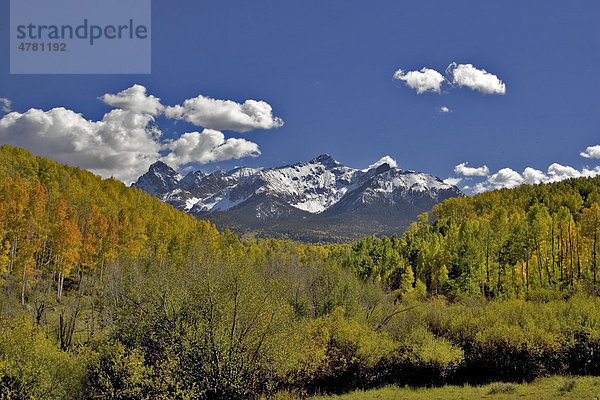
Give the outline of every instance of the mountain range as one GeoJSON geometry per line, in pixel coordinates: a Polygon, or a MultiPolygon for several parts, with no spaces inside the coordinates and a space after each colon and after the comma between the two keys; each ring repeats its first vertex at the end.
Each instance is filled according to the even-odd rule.
{"type": "Polygon", "coordinates": [[[238,167],[231,170],[220,170],[210,173],[195,171],[183,176],[169,166],[159,161],[151,165],[148,171],[137,180],[134,185],[161,200],[202,219],[208,219],[221,229],[229,229],[243,236],[271,237],[284,238],[312,242],[334,242],[347,241],[374,234],[381,235],[402,234],[419,214],[430,210],[436,204],[446,199],[463,195],[458,189],[429,174],[396,168],[383,160],[367,169],[356,169],[345,166],[325,153],[309,161],[275,168],[258,168],[238,167]]]}

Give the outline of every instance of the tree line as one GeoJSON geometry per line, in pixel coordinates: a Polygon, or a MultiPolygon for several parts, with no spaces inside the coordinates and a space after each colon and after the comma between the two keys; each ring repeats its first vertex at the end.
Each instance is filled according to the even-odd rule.
{"type": "Polygon", "coordinates": [[[404,291],[411,287],[425,287],[428,294],[443,294],[452,296],[473,295],[489,298],[527,298],[544,291],[566,294],[577,292],[595,294],[598,289],[598,241],[600,230],[600,178],[586,178],[539,185],[524,185],[518,188],[492,191],[475,196],[449,199],[435,206],[431,214],[422,214],[401,237],[366,238],[355,243],[350,264],[362,276],[375,276],[383,281],[390,289],[404,291]]]}

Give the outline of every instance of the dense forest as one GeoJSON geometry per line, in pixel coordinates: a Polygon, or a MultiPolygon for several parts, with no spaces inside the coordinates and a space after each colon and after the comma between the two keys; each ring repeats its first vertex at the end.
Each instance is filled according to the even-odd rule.
{"type": "Polygon", "coordinates": [[[545,374],[600,374],[600,309],[597,255],[600,224],[600,178],[588,178],[488,192],[472,197],[449,199],[422,216],[402,236],[368,237],[351,244],[314,245],[271,239],[245,240],[177,210],[135,188],[7,146],[0,146],[0,399],[170,399],[259,398],[290,391],[300,396],[390,384],[433,385],[448,383],[482,383],[497,380],[526,381],[545,374]]]}

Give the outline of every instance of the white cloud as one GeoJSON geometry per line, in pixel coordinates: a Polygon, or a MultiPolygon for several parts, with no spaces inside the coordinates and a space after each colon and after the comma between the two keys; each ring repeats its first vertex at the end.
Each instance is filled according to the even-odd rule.
{"type": "MultiPolygon", "coordinates": [[[[112,176],[128,184],[134,181],[147,170],[148,166],[159,159],[165,160],[176,167],[194,162],[206,163],[250,156],[254,157],[260,155],[258,144],[239,138],[226,138],[221,131],[206,128],[201,132],[188,132],[173,140],[161,140],[162,133],[154,123],[154,117],[168,111],[171,117],[209,125],[205,128],[221,126],[227,129],[243,132],[257,128],[266,129],[281,126],[284,121],[273,116],[271,106],[263,101],[248,100],[242,104],[227,100],[216,100],[202,96],[186,100],[182,106],[166,107],[161,104],[159,98],[147,94],[144,86],[135,85],[116,94],[105,94],[98,99],[115,108],[107,113],[98,121],[87,120],[79,113],[60,107],[48,111],[32,108],[24,113],[11,112],[0,118],[0,142],[24,148],[57,161],[78,166],[105,177],[112,176]]],[[[10,111],[10,100],[0,98],[0,104],[6,112],[10,111]]]]}
{"type": "Polygon", "coordinates": [[[526,184],[536,184],[543,183],[548,181],[548,177],[541,171],[530,167],[526,167],[522,175],[524,180],[525,185],[526,184]]]}
{"type": "Polygon", "coordinates": [[[554,163],[548,167],[548,171],[549,181],[554,182],[572,178],[576,178],[581,177],[581,172],[569,166],[564,166],[558,163],[554,163]]]}
{"type": "Polygon", "coordinates": [[[392,158],[388,155],[386,155],[379,160],[373,164],[372,164],[367,168],[370,169],[375,168],[385,163],[387,163],[390,167],[395,168],[397,167],[397,161],[392,158]]]}
{"type": "Polygon", "coordinates": [[[137,113],[145,113],[156,116],[162,113],[165,107],[160,103],[160,99],[152,95],[146,95],[146,87],[136,84],[135,85],[116,94],[111,94],[107,93],[99,98],[104,103],[113,107],[130,111],[137,113]]]}
{"type": "Polygon", "coordinates": [[[467,166],[468,162],[464,162],[455,166],[454,171],[456,174],[466,176],[487,176],[489,173],[489,168],[485,165],[475,168],[467,166]]]}
{"type": "Polygon", "coordinates": [[[0,98],[0,106],[1,104],[0,110],[5,113],[7,113],[11,112],[11,108],[12,104],[11,100],[10,100],[6,98],[0,98]]]}
{"type": "MultiPolygon", "coordinates": [[[[450,177],[447,178],[443,180],[443,182],[449,185],[454,186],[458,185],[462,180],[462,178],[450,177]]],[[[465,187],[467,187],[466,185],[465,187]]]]}
{"type": "Polygon", "coordinates": [[[448,108],[449,107],[443,106],[439,108],[439,112],[444,113],[448,113],[452,111],[448,108]]]}
{"type": "Polygon", "coordinates": [[[458,64],[454,62],[447,67],[446,72],[450,77],[450,81],[455,85],[461,87],[465,86],[485,94],[506,94],[506,85],[495,75],[490,73],[483,69],[477,69],[471,64],[458,64]]]}
{"type": "MultiPolygon", "coordinates": [[[[487,182],[480,182],[482,183],[477,183],[474,187],[473,185],[472,191],[477,194],[480,193],[490,190],[494,189],[485,183],[487,182]]],[[[465,188],[462,189],[466,189],[466,186],[465,188]]]]}
{"type": "Polygon", "coordinates": [[[584,167],[581,173],[581,176],[586,177],[594,177],[600,175],[600,166],[597,166],[592,169],[590,169],[586,167],[584,167]]]}
{"type": "Polygon", "coordinates": [[[205,163],[221,161],[249,156],[255,157],[261,154],[257,144],[244,139],[232,138],[226,140],[224,134],[219,131],[209,129],[205,129],[201,132],[190,132],[182,134],[179,138],[166,144],[164,147],[172,151],[161,160],[175,168],[193,162],[205,163]]]}
{"type": "Polygon", "coordinates": [[[430,69],[425,67],[418,71],[410,71],[406,72],[400,69],[395,72],[393,76],[394,79],[403,81],[411,88],[416,90],[418,94],[421,94],[430,91],[440,93],[441,91],[441,86],[445,79],[442,74],[433,69],[430,69]]]}
{"type": "Polygon", "coordinates": [[[230,100],[220,100],[200,95],[198,97],[185,100],[182,105],[178,105],[166,108],[165,115],[169,118],[182,119],[195,125],[210,129],[219,130],[229,130],[239,132],[246,132],[255,129],[269,129],[281,127],[284,123],[282,119],[274,116],[270,105],[264,101],[248,100],[241,104],[230,100]]]}
{"type": "Polygon", "coordinates": [[[121,109],[115,109],[105,114],[101,121],[92,121],[85,119],[82,115],[63,108],[55,108],[48,111],[31,109],[22,114],[13,112],[0,119],[0,141],[11,145],[25,148],[33,152],[60,162],[78,166],[105,177],[112,176],[128,184],[134,181],[147,170],[149,165],[161,158],[159,151],[168,149],[169,153],[161,159],[175,167],[193,162],[206,163],[250,156],[260,156],[258,145],[243,139],[235,138],[226,139],[221,132],[207,129],[200,133],[196,132],[185,133],[175,140],[164,142],[160,141],[161,133],[152,123],[154,118],[148,114],[140,114],[121,109]]]}
{"type": "Polygon", "coordinates": [[[525,182],[524,178],[517,172],[509,168],[503,168],[496,173],[488,177],[486,181],[478,183],[474,186],[473,190],[475,193],[479,193],[490,190],[494,189],[509,188],[513,188],[519,186],[525,182]]]}
{"type": "Polygon", "coordinates": [[[25,148],[33,152],[60,162],[76,165],[106,177],[112,176],[129,184],[145,171],[149,165],[159,157],[160,144],[158,140],[161,132],[149,125],[153,118],[147,114],[137,114],[130,111],[116,109],[104,115],[101,121],[92,121],[85,119],[82,115],[64,108],[56,108],[46,111],[31,108],[24,113],[12,112],[0,119],[0,140],[4,143],[25,148]]]}
{"type": "Polygon", "coordinates": [[[524,178],[517,172],[509,168],[503,168],[496,173],[492,175],[488,178],[488,182],[495,188],[513,188],[518,186],[524,183],[524,178]]]}
{"type": "MultiPolygon", "coordinates": [[[[546,173],[528,166],[521,174],[509,168],[503,168],[496,173],[488,177],[485,181],[477,183],[473,188],[473,192],[478,193],[490,190],[504,188],[511,188],[519,186],[522,184],[535,184],[555,182],[561,181],[566,179],[584,177],[594,177],[600,175],[600,165],[593,168],[585,167],[580,171],[572,167],[563,165],[556,163],[552,163],[548,168],[546,173]]],[[[454,178],[448,178],[447,181],[454,178]]],[[[468,189],[467,186],[462,189],[468,189]]]]}
{"type": "Polygon", "coordinates": [[[587,147],[585,151],[580,153],[580,156],[587,158],[591,158],[598,159],[600,158],[600,145],[594,145],[596,146],[591,146],[587,147]]]}

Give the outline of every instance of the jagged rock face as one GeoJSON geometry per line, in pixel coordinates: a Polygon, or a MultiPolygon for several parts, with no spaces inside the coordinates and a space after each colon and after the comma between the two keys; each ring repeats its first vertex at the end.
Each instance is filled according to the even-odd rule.
{"type": "Polygon", "coordinates": [[[148,193],[156,196],[161,195],[176,189],[179,182],[182,178],[176,171],[164,163],[159,161],[151,165],[148,172],[147,172],[139,178],[135,184],[135,186],[147,192],[148,193]]]}
{"type": "Polygon", "coordinates": [[[200,171],[192,172],[183,177],[162,162],[154,163],[147,173],[141,176],[134,185],[183,211],[205,218],[230,221],[230,225],[245,227],[251,230],[256,225],[266,226],[277,221],[299,221],[308,223],[319,220],[319,215],[330,221],[332,217],[350,214],[385,215],[388,211],[404,221],[430,209],[436,204],[448,198],[463,195],[456,187],[446,184],[436,177],[427,174],[395,168],[385,163],[370,169],[360,170],[344,166],[328,155],[321,155],[308,162],[268,169],[238,168],[228,171],[216,171],[207,175],[200,171]]]}

